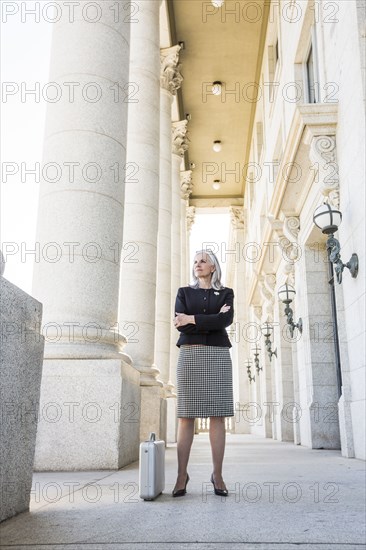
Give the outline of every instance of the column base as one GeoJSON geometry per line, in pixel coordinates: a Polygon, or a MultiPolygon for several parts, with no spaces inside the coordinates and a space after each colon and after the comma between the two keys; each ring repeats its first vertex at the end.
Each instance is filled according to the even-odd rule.
{"type": "Polygon", "coordinates": [[[349,458],[354,458],[355,456],[353,437],[353,431],[352,420],[349,402],[346,402],[344,398],[344,394],[343,392],[339,399],[338,404],[338,411],[339,423],[341,446],[341,452],[342,456],[349,458]]]}
{"type": "Polygon", "coordinates": [[[138,460],[139,450],[140,404],[140,375],[130,364],[118,359],[54,359],[44,361],[34,467],[34,471],[44,471],[118,469],[138,460]]]}
{"type": "Polygon", "coordinates": [[[236,401],[234,410],[235,414],[233,418],[234,424],[234,432],[238,434],[248,434],[252,433],[251,424],[248,420],[247,413],[246,413],[244,404],[236,401]]]}
{"type": "Polygon", "coordinates": [[[166,400],[167,402],[167,442],[172,443],[177,443],[177,428],[178,424],[177,415],[177,399],[174,397],[170,397],[166,400]]]}
{"type": "Polygon", "coordinates": [[[141,414],[140,437],[140,441],[148,440],[150,432],[155,432],[156,438],[166,440],[167,418],[167,401],[164,397],[164,392],[162,387],[158,386],[140,386],[141,396],[141,414]]]}

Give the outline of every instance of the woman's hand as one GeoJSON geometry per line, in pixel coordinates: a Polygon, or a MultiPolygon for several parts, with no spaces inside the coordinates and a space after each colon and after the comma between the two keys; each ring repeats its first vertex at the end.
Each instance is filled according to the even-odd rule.
{"type": "Polygon", "coordinates": [[[174,323],[175,327],[185,326],[186,325],[191,323],[195,324],[195,322],[194,315],[189,315],[182,313],[176,313],[176,317],[174,319],[174,323]]]}
{"type": "Polygon", "coordinates": [[[229,305],[224,304],[221,308],[220,311],[220,313],[226,313],[228,310],[229,312],[229,310],[231,306],[229,305]]]}

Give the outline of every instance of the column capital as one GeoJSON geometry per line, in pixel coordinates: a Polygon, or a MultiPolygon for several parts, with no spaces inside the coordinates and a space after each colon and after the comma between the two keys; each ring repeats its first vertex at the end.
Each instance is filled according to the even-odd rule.
{"type": "Polygon", "coordinates": [[[192,177],[192,170],[185,170],[187,171],[182,171],[180,172],[181,184],[181,198],[185,200],[188,200],[193,188],[192,177]]]}
{"type": "Polygon", "coordinates": [[[191,206],[187,207],[186,218],[187,216],[187,227],[188,233],[190,233],[192,226],[194,222],[195,214],[195,208],[194,206],[191,206]]]}
{"type": "Polygon", "coordinates": [[[188,143],[187,130],[188,120],[181,120],[183,121],[173,122],[172,125],[172,153],[183,157],[185,151],[188,149],[188,143]]]}
{"type": "Polygon", "coordinates": [[[234,206],[230,206],[230,219],[234,229],[243,229],[244,227],[244,212],[243,207],[234,206]]]}
{"type": "Polygon", "coordinates": [[[178,89],[180,88],[183,78],[180,72],[181,66],[179,63],[179,52],[182,46],[176,45],[171,47],[160,49],[160,58],[161,62],[160,81],[161,87],[169,91],[172,95],[176,95],[178,89]]]}

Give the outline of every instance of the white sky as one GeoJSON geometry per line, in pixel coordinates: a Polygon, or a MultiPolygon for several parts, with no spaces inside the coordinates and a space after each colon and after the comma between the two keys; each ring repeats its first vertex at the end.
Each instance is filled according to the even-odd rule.
{"type": "MultiPolygon", "coordinates": [[[[21,91],[22,84],[28,89],[34,88],[36,82],[40,83],[41,89],[48,79],[52,25],[42,20],[37,23],[29,16],[23,24],[18,14],[1,23],[1,79],[2,83],[1,106],[1,214],[0,237],[4,253],[4,243],[15,243],[14,247],[22,248],[21,242],[27,243],[27,248],[31,248],[35,240],[35,234],[39,186],[33,175],[27,175],[24,184],[21,178],[21,162],[27,170],[34,168],[36,162],[42,163],[42,152],[46,107],[46,101],[36,102],[34,96],[26,96],[26,100],[22,102],[20,91],[13,96],[4,97],[4,83],[14,82],[21,91]],[[16,163],[18,171],[15,175],[5,178],[6,163],[16,163]]],[[[9,256],[5,270],[6,278],[30,294],[33,264],[32,256],[25,257],[26,261],[21,262],[21,255],[18,253],[13,256],[9,256]]]]}
{"type": "MultiPolygon", "coordinates": [[[[1,22],[1,74],[2,88],[0,108],[1,112],[1,207],[0,240],[3,253],[15,251],[13,255],[7,254],[5,273],[7,279],[28,293],[32,294],[32,275],[35,256],[29,254],[22,258],[21,251],[34,249],[36,230],[39,185],[33,174],[26,174],[25,181],[21,180],[25,171],[34,169],[37,162],[42,166],[42,152],[47,102],[41,97],[39,102],[30,94],[22,101],[21,89],[32,90],[38,82],[41,89],[49,80],[49,72],[52,25],[41,18],[39,22],[35,22],[33,16],[27,16],[25,22],[21,22],[21,17],[19,13],[1,22]],[[10,87],[8,83],[14,83],[19,91],[11,96],[4,96],[4,86],[10,87]],[[16,174],[9,175],[9,163],[15,163],[16,174]]],[[[213,242],[220,246],[222,242],[227,241],[229,232],[229,214],[215,214],[204,215],[197,212],[191,235],[191,264],[195,250],[201,249],[205,242],[213,242]]],[[[225,285],[225,265],[222,263],[223,282],[225,285]]],[[[27,5],[34,6],[35,2],[27,1],[27,5]]]]}

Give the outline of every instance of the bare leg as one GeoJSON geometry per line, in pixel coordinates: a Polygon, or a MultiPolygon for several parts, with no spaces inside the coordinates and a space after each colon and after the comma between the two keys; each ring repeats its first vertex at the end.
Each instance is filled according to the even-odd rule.
{"type": "Polygon", "coordinates": [[[195,418],[178,418],[178,425],[177,447],[178,463],[178,472],[177,481],[174,490],[183,489],[185,485],[187,476],[187,466],[194,435],[194,426],[195,418]]]}
{"type": "Polygon", "coordinates": [[[222,465],[224,456],[225,448],[226,431],[225,430],[225,417],[210,417],[209,435],[210,439],[213,463],[213,476],[216,487],[223,490],[227,489],[222,478],[222,465]]]}

